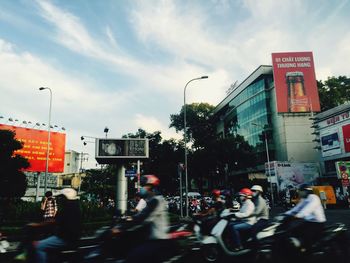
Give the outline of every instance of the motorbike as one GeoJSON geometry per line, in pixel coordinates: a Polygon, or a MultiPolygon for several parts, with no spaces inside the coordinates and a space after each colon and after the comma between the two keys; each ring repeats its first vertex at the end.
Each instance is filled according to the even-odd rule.
{"type": "Polygon", "coordinates": [[[9,248],[10,245],[8,241],[7,240],[6,236],[4,236],[0,231],[0,253],[6,253],[8,248],[9,248]]]}
{"type": "Polygon", "coordinates": [[[239,251],[232,250],[231,234],[229,224],[236,220],[233,213],[228,209],[226,209],[221,212],[219,216],[213,216],[205,218],[195,218],[194,231],[201,248],[203,258],[208,262],[216,262],[220,260],[223,256],[232,257],[240,257],[247,256],[255,252],[254,240],[250,237],[250,233],[241,233],[242,242],[244,249],[239,251]]]}
{"type": "Polygon", "coordinates": [[[299,262],[327,262],[326,259],[337,259],[337,262],[345,263],[348,259],[348,241],[347,230],[344,224],[338,223],[325,227],[324,231],[319,235],[320,239],[315,242],[310,248],[305,249],[302,245],[302,239],[291,236],[286,223],[286,216],[282,215],[276,217],[254,235],[248,232],[241,234],[242,245],[244,249],[237,251],[232,250],[230,244],[231,239],[228,224],[236,220],[230,212],[224,210],[219,217],[213,220],[208,225],[208,220],[195,219],[194,231],[200,244],[203,258],[208,262],[218,262],[223,256],[249,259],[249,262],[273,262],[280,263],[299,262]]]}
{"type": "Polygon", "coordinates": [[[257,255],[259,262],[302,262],[318,263],[323,262],[329,262],[329,259],[344,263],[348,261],[348,235],[346,226],[342,223],[337,223],[326,226],[322,232],[318,234],[319,238],[309,247],[304,247],[302,237],[296,237],[288,231],[288,227],[289,223],[292,219],[283,215],[279,215],[273,219],[269,225],[256,234],[257,255]]]}
{"type": "MultiPolygon", "coordinates": [[[[143,226],[139,225],[135,226],[131,224],[123,218],[116,222],[113,226],[101,228],[95,234],[95,238],[98,242],[97,248],[84,258],[84,262],[94,262],[94,263],[110,261],[125,260],[132,249],[146,242],[149,235],[149,226],[143,226]],[[115,234],[115,230],[117,230],[117,234],[115,234]],[[123,229],[120,232],[119,229],[123,229]]],[[[181,242],[192,235],[192,231],[188,230],[187,223],[180,223],[180,224],[169,227],[169,238],[167,241],[169,249],[168,262],[175,262],[180,261],[181,257],[185,256],[187,252],[187,248],[181,244],[186,242],[181,242]]]]}

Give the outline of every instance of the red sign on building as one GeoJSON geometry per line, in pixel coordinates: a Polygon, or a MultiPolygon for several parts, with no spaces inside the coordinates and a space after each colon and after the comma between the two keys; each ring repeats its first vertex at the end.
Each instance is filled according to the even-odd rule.
{"type": "Polygon", "coordinates": [[[344,142],[344,146],[345,152],[350,152],[350,124],[342,126],[343,138],[344,142]]]}
{"type": "Polygon", "coordinates": [[[291,52],[287,53],[273,53],[272,55],[274,80],[277,102],[277,108],[278,112],[312,112],[310,111],[319,112],[320,110],[320,106],[317,86],[315,74],[313,57],[312,52],[291,52]]]}
{"type": "MultiPolygon", "coordinates": [[[[23,143],[23,148],[15,152],[15,154],[19,154],[28,159],[30,166],[29,168],[25,169],[25,171],[40,172],[44,172],[46,168],[46,160],[47,148],[48,132],[46,131],[28,128],[19,127],[0,124],[0,129],[5,130],[11,130],[16,133],[15,138],[23,143]]],[[[50,132],[49,164],[48,169],[49,172],[54,173],[63,172],[64,168],[65,146],[65,140],[66,136],[64,133],[54,132],[50,132]]]]}

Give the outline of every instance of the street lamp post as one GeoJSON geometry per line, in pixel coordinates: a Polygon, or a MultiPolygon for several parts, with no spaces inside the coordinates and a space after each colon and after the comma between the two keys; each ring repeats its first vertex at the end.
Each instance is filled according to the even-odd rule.
{"type": "Polygon", "coordinates": [[[44,193],[46,193],[47,189],[47,179],[49,163],[49,156],[50,138],[50,134],[51,122],[51,118],[52,100],[52,92],[50,88],[46,87],[40,87],[39,90],[49,90],[50,94],[49,114],[48,131],[47,149],[46,156],[46,166],[45,170],[44,185],[44,193]]]}
{"type": "Polygon", "coordinates": [[[189,83],[196,80],[206,79],[209,77],[207,76],[203,76],[201,77],[195,78],[188,81],[184,88],[184,139],[185,157],[185,182],[186,200],[186,217],[190,216],[189,215],[188,202],[188,176],[187,157],[188,154],[187,149],[187,137],[186,114],[186,90],[189,83]]]}
{"type": "Polygon", "coordinates": [[[271,173],[270,164],[269,151],[267,138],[266,129],[265,130],[264,126],[254,123],[252,123],[252,125],[262,127],[263,129],[264,136],[267,159],[268,170],[270,182],[271,194],[271,204],[273,208],[274,206],[274,202],[273,187],[271,173]]]}
{"type": "Polygon", "coordinates": [[[107,140],[107,136],[109,129],[110,128],[106,127],[104,128],[104,132],[106,135],[105,136],[107,140]]]}

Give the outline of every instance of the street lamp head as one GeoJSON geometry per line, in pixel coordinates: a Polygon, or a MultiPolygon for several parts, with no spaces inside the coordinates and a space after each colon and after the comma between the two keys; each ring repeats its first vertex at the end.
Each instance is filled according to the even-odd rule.
{"type": "Polygon", "coordinates": [[[105,127],[104,130],[105,133],[108,133],[109,129],[108,127],[105,127]]]}
{"type": "Polygon", "coordinates": [[[84,136],[81,136],[81,140],[84,140],[84,136]]]}
{"type": "Polygon", "coordinates": [[[207,79],[209,77],[207,76],[202,76],[201,79],[207,79]]]}
{"type": "Polygon", "coordinates": [[[47,87],[40,87],[39,90],[43,90],[48,89],[47,87]]]}

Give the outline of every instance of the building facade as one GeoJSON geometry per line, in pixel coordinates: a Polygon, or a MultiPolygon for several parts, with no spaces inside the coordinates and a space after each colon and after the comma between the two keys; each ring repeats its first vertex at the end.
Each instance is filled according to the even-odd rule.
{"type": "MultiPolygon", "coordinates": [[[[217,135],[223,138],[229,137],[237,134],[243,136],[246,141],[253,147],[257,157],[257,164],[253,165],[244,171],[229,171],[229,176],[233,180],[238,177],[244,177],[247,179],[258,178],[266,181],[265,168],[265,164],[267,161],[267,148],[270,162],[276,161],[283,162],[318,162],[318,152],[314,148],[316,145],[314,141],[313,129],[312,112],[297,112],[282,113],[277,111],[277,106],[273,72],[272,66],[261,65],[228,95],[225,99],[218,104],[214,110],[217,122],[217,135]],[[267,146],[265,143],[265,136],[266,134],[267,146]]],[[[278,185],[276,176],[271,176],[274,187],[277,189],[278,185]]]]}
{"type": "Polygon", "coordinates": [[[318,144],[315,148],[319,151],[319,163],[320,161],[323,176],[322,180],[336,188],[338,194],[349,194],[349,178],[350,154],[350,104],[344,104],[315,115],[313,127],[314,127],[314,141],[318,144]],[[347,178],[341,176],[339,166],[343,165],[346,169],[347,178]]]}

